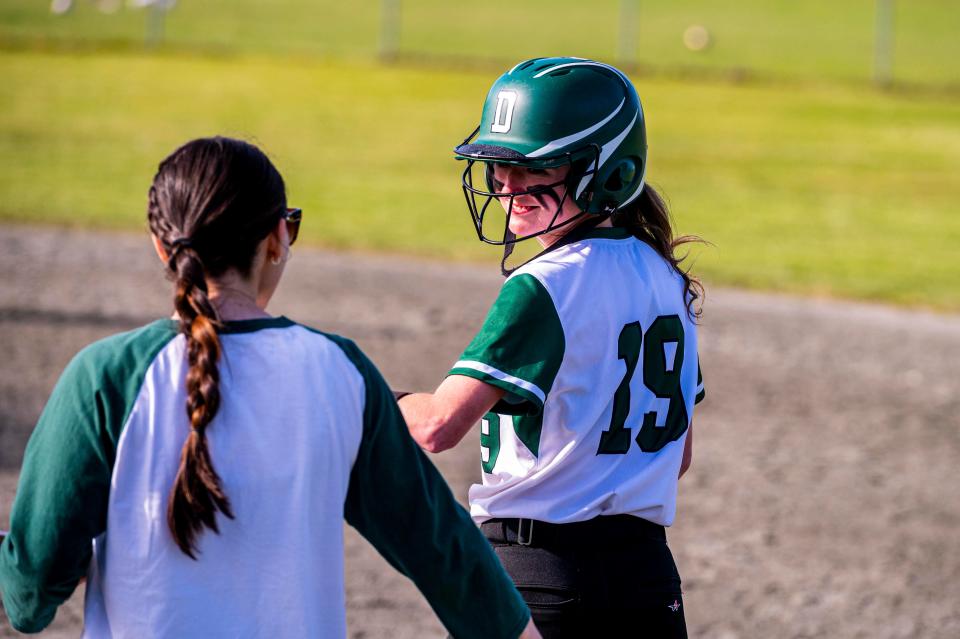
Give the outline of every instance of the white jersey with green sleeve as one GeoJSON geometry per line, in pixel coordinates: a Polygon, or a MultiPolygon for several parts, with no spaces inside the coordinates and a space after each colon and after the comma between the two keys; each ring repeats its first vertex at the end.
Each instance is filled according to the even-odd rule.
{"type": "Polygon", "coordinates": [[[184,381],[187,365],[184,339],[171,319],[96,342],[76,356],[61,377],[28,444],[7,538],[0,545],[0,589],[10,623],[23,632],[37,632],[47,625],[84,575],[87,579],[83,636],[92,638],[271,637],[346,637],[343,520],[357,528],[394,567],[414,581],[453,635],[459,637],[517,637],[530,613],[476,526],[410,436],[391,392],[373,365],[351,341],[318,332],[283,318],[229,322],[221,333],[220,408],[207,430],[208,445],[236,519],[217,516],[218,534],[205,528],[198,538],[196,561],[183,554],[174,542],[166,521],[167,502],[188,430],[184,381]]]}
{"type": "Polygon", "coordinates": [[[675,517],[677,481],[687,431],[697,402],[705,396],[698,361],[696,325],[688,314],[682,277],[649,246],[620,228],[595,228],[578,241],[557,248],[521,267],[507,279],[483,326],[449,374],[469,376],[507,390],[506,396],[481,421],[482,484],[470,488],[471,515],[478,523],[491,518],[527,518],[556,523],[582,521],[601,515],[631,514],[662,525],[671,525],[675,517]]]}

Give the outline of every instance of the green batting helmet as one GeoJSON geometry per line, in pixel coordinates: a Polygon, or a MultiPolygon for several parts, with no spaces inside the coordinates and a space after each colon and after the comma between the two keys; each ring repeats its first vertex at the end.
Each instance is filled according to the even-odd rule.
{"type": "MultiPolygon", "coordinates": [[[[519,63],[495,81],[484,102],[480,125],[455,151],[455,158],[468,161],[462,181],[468,205],[480,238],[485,242],[501,244],[527,239],[533,235],[516,238],[506,230],[502,239],[488,237],[484,231],[483,216],[492,199],[506,197],[493,189],[491,163],[506,163],[532,168],[544,168],[570,165],[563,196],[573,198],[583,215],[609,215],[637,198],[643,189],[646,164],[646,140],[643,111],[637,92],[627,77],[613,66],[579,57],[533,58],[519,63]],[[485,163],[486,190],[474,183],[473,168],[474,163],[485,163]]],[[[558,227],[550,225],[543,234],[558,227]]]]}

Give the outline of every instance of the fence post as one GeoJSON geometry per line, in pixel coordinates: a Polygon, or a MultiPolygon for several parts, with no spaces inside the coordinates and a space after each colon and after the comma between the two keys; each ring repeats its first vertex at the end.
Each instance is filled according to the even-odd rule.
{"type": "Polygon", "coordinates": [[[380,58],[384,60],[395,60],[398,54],[400,36],[401,0],[381,0],[381,24],[379,50],[380,58]]]}
{"type": "Polygon", "coordinates": [[[894,10],[894,0],[876,0],[876,26],[874,60],[874,82],[880,86],[887,87],[893,82],[893,62],[894,10]]]}
{"type": "Polygon", "coordinates": [[[639,0],[620,0],[620,11],[617,58],[619,65],[626,67],[633,67],[636,63],[638,10],[639,0]]]}
{"type": "Polygon", "coordinates": [[[155,47],[161,44],[164,40],[165,26],[165,20],[168,7],[166,1],[162,0],[155,0],[146,5],[146,20],[147,22],[145,43],[147,47],[155,47]]]}

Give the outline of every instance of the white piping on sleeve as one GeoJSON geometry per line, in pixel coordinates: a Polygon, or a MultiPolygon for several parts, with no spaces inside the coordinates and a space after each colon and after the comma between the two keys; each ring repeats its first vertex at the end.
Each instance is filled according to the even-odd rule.
{"type": "Polygon", "coordinates": [[[532,394],[538,398],[542,405],[545,401],[546,397],[544,392],[537,386],[527,381],[508,374],[501,371],[484,363],[475,361],[462,360],[456,362],[451,370],[458,368],[466,368],[487,374],[497,379],[511,384],[532,394]]]}

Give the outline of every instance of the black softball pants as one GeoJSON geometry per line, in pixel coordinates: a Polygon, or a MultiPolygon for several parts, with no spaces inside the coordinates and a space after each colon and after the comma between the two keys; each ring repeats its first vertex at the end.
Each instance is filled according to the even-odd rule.
{"type": "Polygon", "coordinates": [[[534,621],[545,639],[607,637],[671,639],[687,637],[680,578],[662,526],[632,516],[618,515],[569,524],[553,524],[523,519],[492,519],[480,527],[531,610],[534,621]]]}

